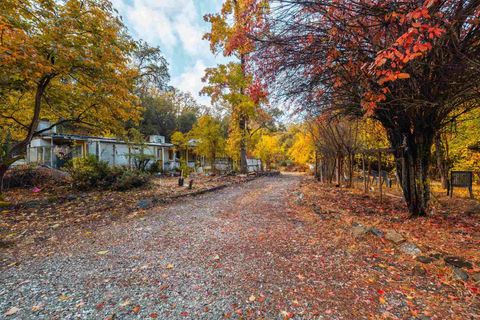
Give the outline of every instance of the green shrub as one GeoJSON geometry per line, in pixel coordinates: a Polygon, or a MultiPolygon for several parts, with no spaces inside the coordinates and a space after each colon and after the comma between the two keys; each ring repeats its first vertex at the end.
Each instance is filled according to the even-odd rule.
{"type": "Polygon", "coordinates": [[[79,190],[89,190],[95,188],[117,190],[126,190],[144,185],[148,182],[148,175],[137,171],[130,170],[126,168],[118,167],[110,167],[108,162],[98,160],[95,156],[91,155],[84,158],[76,158],[71,161],[66,170],[71,174],[73,187],[79,190]]]}
{"type": "Polygon", "coordinates": [[[140,171],[126,170],[121,175],[117,177],[116,181],[111,185],[111,189],[118,191],[123,191],[142,186],[147,184],[149,180],[149,175],[140,171]]]}
{"type": "Polygon", "coordinates": [[[180,166],[179,171],[183,172],[183,176],[185,177],[189,177],[192,172],[194,172],[194,169],[188,166],[185,160],[181,160],[180,162],[180,166]]]}
{"type": "Polygon", "coordinates": [[[163,171],[163,169],[161,165],[161,161],[154,161],[150,167],[149,167],[148,171],[153,174],[158,173],[163,171]]]}
{"type": "Polygon", "coordinates": [[[107,162],[103,161],[99,161],[95,156],[91,155],[84,158],[76,158],[71,161],[67,166],[67,171],[71,174],[73,187],[80,190],[86,190],[97,187],[101,185],[103,180],[109,176],[111,172],[107,162]]]}

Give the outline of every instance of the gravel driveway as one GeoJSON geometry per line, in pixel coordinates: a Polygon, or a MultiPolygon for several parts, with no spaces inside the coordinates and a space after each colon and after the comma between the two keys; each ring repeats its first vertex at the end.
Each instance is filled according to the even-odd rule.
{"type": "MultiPolygon", "coordinates": [[[[59,233],[57,241],[35,247],[36,253],[18,252],[20,264],[3,270],[0,275],[0,318],[11,319],[304,319],[377,319],[386,315],[402,319],[431,319],[427,317],[412,317],[412,308],[429,310],[423,299],[435,292],[442,297],[451,293],[430,276],[410,274],[414,261],[400,263],[387,244],[372,237],[367,241],[357,242],[350,233],[350,227],[341,224],[336,214],[318,214],[302,209],[305,201],[299,191],[304,179],[297,175],[282,175],[275,177],[265,177],[218,191],[153,209],[144,216],[127,217],[87,232],[81,230],[59,233]],[[413,303],[407,293],[415,289],[419,295],[413,303]]],[[[440,306],[433,305],[433,311],[450,312],[449,300],[433,300],[442,302],[440,306]]],[[[433,319],[456,318],[452,315],[433,319]]]]}
{"type": "Polygon", "coordinates": [[[98,230],[93,234],[77,239],[65,238],[59,240],[59,245],[52,248],[42,248],[50,251],[47,256],[33,257],[20,265],[3,271],[0,277],[0,316],[12,319],[103,319],[107,317],[121,319],[167,318],[172,319],[215,319],[223,317],[253,317],[259,314],[272,317],[281,316],[281,310],[277,310],[268,296],[273,291],[281,291],[291,284],[292,279],[275,274],[276,260],[286,258],[292,252],[271,252],[268,242],[274,228],[274,233],[285,234],[299,227],[285,215],[289,193],[299,183],[300,177],[291,175],[285,175],[278,177],[267,177],[209,194],[181,201],[166,207],[152,209],[151,213],[143,218],[120,222],[98,230]],[[273,278],[277,279],[274,283],[268,282],[273,278]],[[9,310],[14,314],[6,316],[9,310]]]}

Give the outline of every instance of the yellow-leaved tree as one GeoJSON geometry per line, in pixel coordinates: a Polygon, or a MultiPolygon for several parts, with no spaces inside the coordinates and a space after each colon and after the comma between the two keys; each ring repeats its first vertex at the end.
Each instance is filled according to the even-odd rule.
{"type": "Polygon", "coordinates": [[[138,121],[140,113],[137,96],[135,92],[141,73],[134,61],[135,57],[134,53],[138,46],[127,34],[125,27],[115,13],[110,2],[106,0],[68,0],[64,1],[44,0],[1,0],[0,5],[0,96],[0,136],[3,140],[0,156],[0,176],[2,180],[6,171],[12,163],[23,157],[26,149],[32,138],[49,129],[38,130],[38,124],[41,119],[49,119],[53,126],[68,123],[73,123],[88,126],[90,130],[115,132],[120,131],[127,120],[138,121]]]}
{"type": "Polygon", "coordinates": [[[262,162],[262,165],[265,165],[265,170],[270,170],[273,164],[279,160],[282,156],[282,148],[279,137],[277,135],[273,135],[263,134],[260,138],[256,144],[254,152],[255,156],[259,158],[262,162]]]}
{"type": "Polygon", "coordinates": [[[224,152],[225,142],[220,121],[209,115],[201,116],[188,135],[196,141],[196,150],[198,154],[205,157],[210,163],[213,172],[216,172],[215,161],[216,157],[224,152]]]}
{"type": "Polygon", "coordinates": [[[287,153],[290,158],[296,163],[301,165],[305,165],[310,163],[314,163],[315,159],[314,160],[315,154],[315,148],[314,141],[312,136],[309,132],[299,131],[294,135],[293,142],[292,146],[288,149],[287,153]]]}
{"type": "Polygon", "coordinates": [[[216,68],[207,69],[203,80],[209,84],[201,91],[212,97],[212,103],[221,100],[222,104],[230,107],[231,118],[229,139],[227,143],[233,159],[239,158],[241,173],[247,173],[247,155],[248,125],[253,113],[266,99],[266,91],[260,83],[254,81],[252,75],[247,72],[248,55],[254,48],[254,42],[250,36],[263,21],[263,15],[268,9],[268,0],[224,0],[220,13],[206,15],[205,20],[211,24],[211,30],[203,37],[210,42],[211,51],[216,54],[220,51],[225,56],[232,56],[238,59],[238,62],[233,62],[226,65],[220,65],[216,68]]]}

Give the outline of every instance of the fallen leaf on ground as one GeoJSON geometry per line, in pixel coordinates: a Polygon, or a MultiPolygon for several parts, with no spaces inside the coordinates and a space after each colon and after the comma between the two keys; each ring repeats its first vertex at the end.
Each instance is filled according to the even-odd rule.
{"type": "Polygon", "coordinates": [[[141,308],[139,305],[136,305],[132,310],[132,312],[137,313],[139,313],[141,308]]]}
{"type": "Polygon", "coordinates": [[[12,307],[3,315],[8,316],[10,316],[16,314],[20,309],[16,307],[12,307]]]}
{"type": "Polygon", "coordinates": [[[40,310],[43,306],[44,305],[38,304],[40,305],[36,305],[32,306],[31,311],[35,312],[40,310]]]}
{"type": "Polygon", "coordinates": [[[71,298],[69,296],[65,295],[60,295],[58,299],[58,300],[63,301],[67,301],[71,298]]]}
{"type": "Polygon", "coordinates": [[[130,304],[130,300],[126,299],[128,300],[123,301],[120,305],[122,307],[124,307],[130,304]]]}

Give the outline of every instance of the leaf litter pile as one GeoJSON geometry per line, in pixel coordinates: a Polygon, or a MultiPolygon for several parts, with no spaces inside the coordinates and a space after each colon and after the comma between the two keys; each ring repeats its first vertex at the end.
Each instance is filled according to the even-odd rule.
{"type": "Polygon", "coordinates": [[[402,205],[393,201],[378,204],[375,199],[346,190],[321,186],[309,179],[293,175],[284,175],[277,177],[266,177],[166,206],[153,208],[145,215],[99,227],[89,236],[71,235],[34,247],[41,253],[19,265],[5,268],[0,277],[0,311],[5,318],[94,319],[394,319],[476,319],[480,313],[478,287],[474,282],[474,276],[478,270],[478,229],[474,228],[479,218],[469,217],[471,226],[455,218],[456,225],[444,225],[434,217],[412,221],[407,219],[402,205]],[[468,275],[467,280],[461,280],[444,261],[451,256],[458,257],[449,263],[464,264],[457,268],[468,275]],[[393,231],[405,238],[403,242],[389,240],[393,231]],[[410,243],[419,254],[413,255],[402,249],[410,243]]]}

